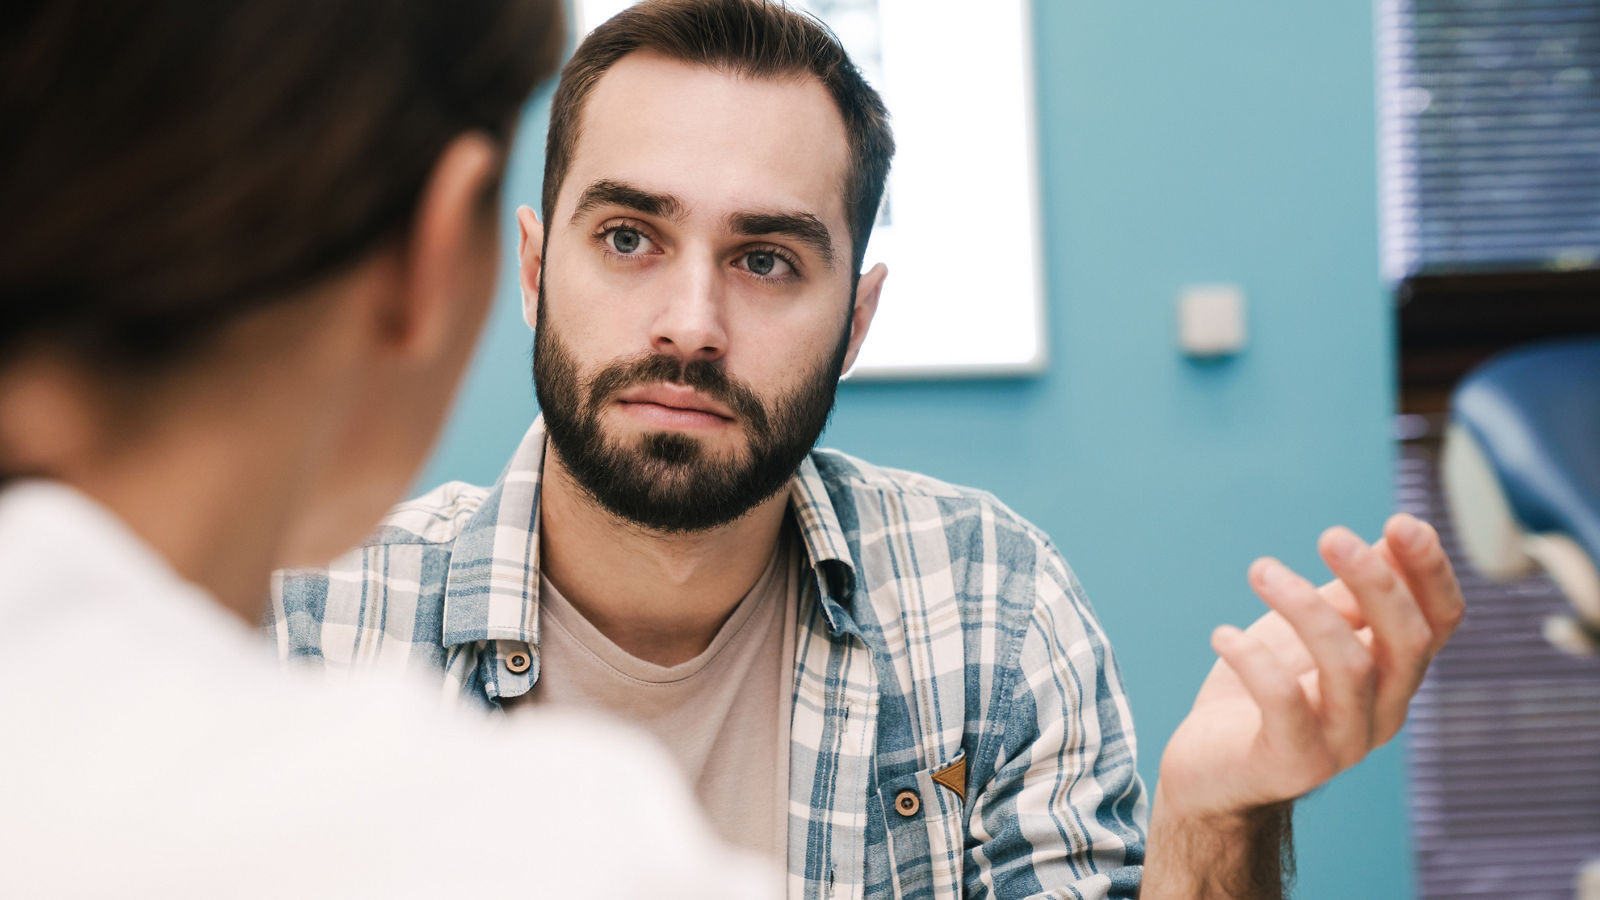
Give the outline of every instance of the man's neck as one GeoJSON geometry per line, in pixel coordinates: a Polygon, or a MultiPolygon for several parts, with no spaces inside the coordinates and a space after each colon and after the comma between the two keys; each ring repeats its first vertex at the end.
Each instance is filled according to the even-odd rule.
{"type": "Polygon", "coordinates": [[[635,657],[667,667],[697,657],[710,644],[722,624],[759,579],[778,546],[788,499],[782,491],[735,521],[707,531],[690,534],[662,534],[625,521],[604,509],[576,483],[553,451],[546,450],[540,502],[540,566],[542,573],[585,618],[619,647],[635,657]]]}

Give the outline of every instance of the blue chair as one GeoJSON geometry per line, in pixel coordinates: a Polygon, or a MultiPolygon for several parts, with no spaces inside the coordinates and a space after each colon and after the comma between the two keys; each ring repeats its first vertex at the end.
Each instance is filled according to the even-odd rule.
{"type": "Polygon", "coordinates": [[[1498,355],[1469,374],[1456,389],[1440,472],[1453,520],[1469,560],[1488,578],[1507,581],[1542,569],[1553,579],[1571,603],[1573,615],[1552,617],[1543,625],[1546,638],[1568,652],[1587,655],[1600,651],[1600,439],[1600,338],[1541,343],[1498,355]]]}

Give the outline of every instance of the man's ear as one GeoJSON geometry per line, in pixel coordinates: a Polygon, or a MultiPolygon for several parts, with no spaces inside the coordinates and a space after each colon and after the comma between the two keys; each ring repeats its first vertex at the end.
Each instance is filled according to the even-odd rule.
{"type": "Polygon", "coordinates": [[[854,305],[852,310],[851,335],[841,374],[848,373],[854,365],[877,309],[882,285],[887,275],[886,264],[879,263],[858,279],[854,305]]]}
{"type": "Polygon", "coordinates": [[[543,226],[532,209],[526,205],[518,207],[516,214],[520,233],[519,244],[519,268],[523,302],[524,319],[531,329],[536,327],[544,234],[543,226]]]}
{"type": "Polygon", "coordinates": [[[423,189],[401,259],[400,286],[392,295],[379,299],[379,323],[385,344],[409,357],[432,359],[465,327],[477,328],[492,294],[498,250],[494,192],[501,161],[500,148],[489,136],[473,131],[454,138],[441,153],[423,189]]]}

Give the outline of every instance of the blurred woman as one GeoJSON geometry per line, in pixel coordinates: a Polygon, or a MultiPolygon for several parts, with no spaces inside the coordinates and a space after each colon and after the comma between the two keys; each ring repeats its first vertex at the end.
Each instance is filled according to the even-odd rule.
{"type": "MultiPolygon", "coordinates": [[[[400,686],[319,684],[283,673],[255,633],[271,569],[322,562],[356,542],[410,483],[435,436],[486,314],[497,268],[500,182],[519,110],[536,82],[554,72],[564,38],[558,0],[275,0],[269,3],[150,0],[141,3],[31,2],[10,10],[0,45],[0,399],[0,859],[8,896],[412,895],[479,886],[552,896],[720,896],[708,873],[730,864],[696,820],[671,768],[631,734],[584,720],[546,716],[518,733],[427,709],[400,686]],[[529,767],[524,784],[489,783],[473,763],[487,753],[517,754],[529,767]]],[[[757,896],[738,860],[722,873],[728,896],[757,896]]]]}

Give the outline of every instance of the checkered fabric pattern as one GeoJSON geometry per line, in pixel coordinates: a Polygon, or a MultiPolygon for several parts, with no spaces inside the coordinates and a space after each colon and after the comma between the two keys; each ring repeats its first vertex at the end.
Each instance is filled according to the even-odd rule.
{"type": "MultiPolygon", "coordinates": [[[[790,509],[806,549],[793,684],[787,894],[792,898],[1102,898],[1138,896],[1148,810],[1147,794],[1136,772],[1132,719],[1110,647],[1077,581],[1046,536],[987,494],[875,466],[829,450],[810,454],[790,483],[790,509]]],[[[435,673],[447,701],[478,703],[490,709],[527,692],[539,675],[539,497],[546,435],[536,420],[498,483],[487,489],[452,482],[395,509],[369,541],[324,569],[288,571],[275,576],[269,626],[285,659],[309,659],[330,667],[418,668],[435,673]],[[508,667],[510,657],[529,655],[533,664],[508,667]]],[[[518,760],[507,758],[507,776],[517,777],[518,760]]]]}

